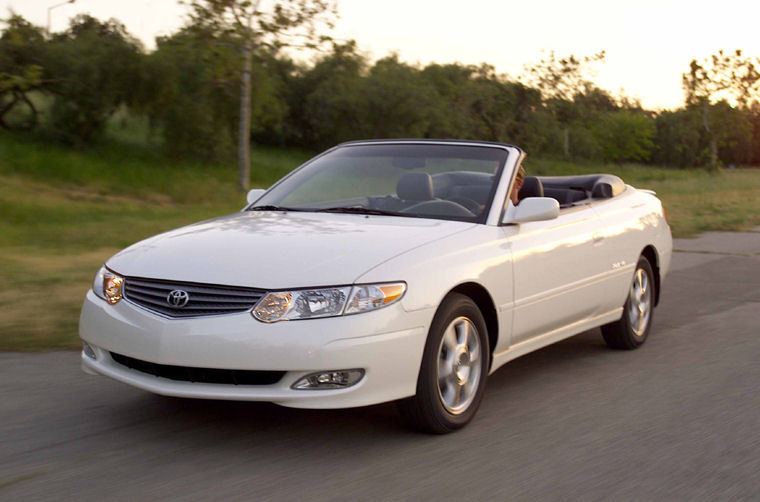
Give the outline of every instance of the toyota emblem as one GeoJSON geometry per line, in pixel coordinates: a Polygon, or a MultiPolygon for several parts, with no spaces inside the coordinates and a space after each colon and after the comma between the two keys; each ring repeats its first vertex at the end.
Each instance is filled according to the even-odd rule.
{"type": "Polygon", "coordinates": [[[172,306],[176,308],[181,308],[187,305],[189,301],[189,295],[186,291],[182,290],[172,290],[167,296],[167,303],[172,306]]]}

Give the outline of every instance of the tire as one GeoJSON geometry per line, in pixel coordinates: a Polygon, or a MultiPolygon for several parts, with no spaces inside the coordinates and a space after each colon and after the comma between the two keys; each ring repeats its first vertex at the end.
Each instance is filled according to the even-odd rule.
{"type": "Polygon", "coordinates": [[[650,330],[653,314],[655,294],[655,283],[653,270],[647,258],[641,256],[637,264],[626,301],[623,307],[623,314],[620,320],[605,325],[601,327],[603,338],[610,348],[622,350],[630,350],[638,348],[645,342],[650,330]]]}
{"type": "Polygon", "coordinates": [[[416,388],[416,395],[398,403],[399,412],[407,424],[420,431],[439,434],[451,432],[465,426],[474,416],[482,399],[489,368],[490,350],[485,321],[478,307],[469,297],[453,292],[445,298],[434,317],[427,339],[416,388]]]}

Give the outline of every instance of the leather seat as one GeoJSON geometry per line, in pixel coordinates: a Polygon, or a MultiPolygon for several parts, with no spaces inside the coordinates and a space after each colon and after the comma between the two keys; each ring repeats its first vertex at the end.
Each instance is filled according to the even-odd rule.
{"type": "Polygon", "coordinates": [[[544,195],[543,184],[538,178],[529,176],[524,179],[523,185],[518,193],[518,200],[520,201],[525,198],[532,197],[543,197],[544,195]]]}
{"type": "Polygon", "coordinates": [[[397,183],[396,192],[399,199],[407,201],[427,201],[434,199],[433,182],[430,174],[419,172],[411,172],[403,174],[397,183]]]}

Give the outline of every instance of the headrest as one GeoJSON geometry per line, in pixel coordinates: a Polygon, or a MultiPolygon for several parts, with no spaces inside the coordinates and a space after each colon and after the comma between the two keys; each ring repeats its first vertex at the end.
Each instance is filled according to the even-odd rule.
{"type": "Polygon", "coordinates": [[[609,182],[599,181],[594,184],[592,191],[592,198],[610,198],[614,196],[614,188],[609,182]]]}
{"type": "Polygon", "coordinates": [[[528,197],[543,197],[544,193],[543,186],[541,182],[538,178],[529,176],[524,179],[523,185],[518,193],[518,201],[528,197]]]}
{"type": "Polygon", "coordinates": [[[396,190],[398,197],[403,200],[412,201],[424,201],[433,199],[433,183],[430,174],[419,172],[412,172],[406,173],[399,179],[396,190]]]}

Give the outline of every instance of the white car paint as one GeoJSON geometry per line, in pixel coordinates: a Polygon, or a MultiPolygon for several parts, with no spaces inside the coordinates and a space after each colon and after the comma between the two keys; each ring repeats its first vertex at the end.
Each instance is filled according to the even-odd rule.
{"type": "Polygon", "coordinates": [[[122,275],[182,281],[273,289],[351,284],[360,275],[373,266],[411,248],[440,239],[476,225],[472,223],[428,219],[347,214],[266,212],[243,212],[188,226],[153,237],[129,247],[108,260],[107,266],[122,275]]]}
{"type": "Polygon", "coordinates": [[[658,198],[629,186],[619,196],[560,211],[556,219],[502,225],[501,221],[515,171],[524,154],[517,148],[496,144],[510,152],[485,223],[353,214],[244,212],[178,229],[137,243],[108,260],[106,266],[120,275],[190,282],[275,289],[405,281],[408,289],[401,301],[386,308],[355,315],[264,324],[245,313],[187,319],[168,319],[123,300],[112,306],[89,291],[80,318],[80,337],[95,349],[95,359],[82,352],[82,368],[155,393],[185,397],[271,401],[288,407],[325,408],[361,406],[413,396],[427,335],[437,308],[449,292],[458,287],[481,288],[493,307],[497,328],[493,334],[491,373],[511,359],[596,326],[619,319],[637,259],[648,245],[654,248],[661,281],[669,267],[673,241],[658,198]],[[192,383],[165,379],[131,370],[113,361],[110,351],[157,364],[224,369],[286,371],[278,384],[255,386],[192,383]],[[360,383],[346,389],[301,391],[289,386],[310,372],[362,367],[366,373],[360,383]]]}

